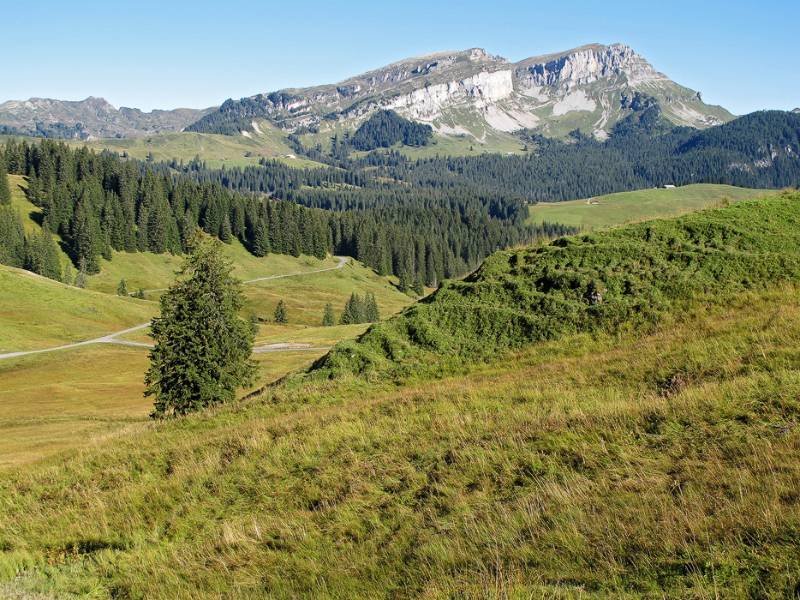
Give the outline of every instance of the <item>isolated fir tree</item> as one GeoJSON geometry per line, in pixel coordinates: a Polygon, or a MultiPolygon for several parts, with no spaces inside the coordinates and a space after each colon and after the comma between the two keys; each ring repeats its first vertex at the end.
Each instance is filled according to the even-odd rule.
{"type": "Polygon", "coordinates": [[[328,302],[325,306],[324,313],[322,321],[322,326],[331,326],[335,325],[335,316],[332,305],[328,302]]]}
{"type": "Polygon", "coordinates": [[[63,269],[61,277],[62,282],[68,285],[74,285],[75,277],[70,261],[64,261],[63,269]]]}
{"type": "Polygon", "coordinates": [[[0,205],[11,203],[11,198],[9,182],[8,178],[5,159],[1,153],[0,155],[0,205]]]}
{"type": "Polygon", "coordinates": [[[287,324],[288,320],[287,312],[285,302],[281,299],[278,303],[275,309],[274,314],[274,322],[281,324],[287,324]]]}
{"type": "Polygon", "coordinates": [[[145,299],[145,293],[144,289],[140,288],[135,292],[133,297],[139,299],[145,299]]]}
{"type": "Polygon", "coordinates": [[[252,384],[256,367],[251,358],[254,335],[249,323],[238,315],[244,303],[239,281],[232,276],[232,265],[222,254],[220,242],[198,232],[190,242],[190,252],[179,272],[177,281],[161,298],[161,315],[152,320],[151,333],[156,343],[150,354],[150,366],[145,377],[146,395],[154,397],[153,418],[160,418],[182,415],[233,400],[237,389],[252,384]]]}
{"type": "Polygon", "coordinates": [[[365,297],[364,304],[364,320],[367,322],[377,322],[380,320],[380,316],[377,301],[374,293],[370,293],[365,297]]]}
{"type": "Polygon", "coordinates": [[[118,285],[117,290],[117,294],[118,296],[127,297],[128,295],[128,290],[127,285],[125,279],[121,279],[118,285]]]}

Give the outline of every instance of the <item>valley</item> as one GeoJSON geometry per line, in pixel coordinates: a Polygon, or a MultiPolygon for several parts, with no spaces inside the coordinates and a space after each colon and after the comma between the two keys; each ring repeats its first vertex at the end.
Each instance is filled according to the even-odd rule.
{"type": "MultiPolygon", "coordinates": [[[[492,258],[475,277],[448,286],[407,316],[389,321],[333,355],[316,372],[295,378],[248,401],[177,421],[132,424],[87,448],[45,460],[34,473],[14,473],[0,485],[0,497],[13,512],[0,526],[3,568],[22,573],[3,582],[6,593],[72,593],[98,586],[134,596],[154,596],[167,585],[177,596],[229,589],[251,597],[266,589],[280,597],[314,594],[316,577],[324,576],[328,598],[401,587],[410,596],[474,595],[490,586],[508,595],[573,594],[590,587],[595,595],[749,593],[764,584],[781,595],[795,585],[792,531],[799,517],[790,493],[800,482],[795,456],[797,443],[798,241],[793,224],[799,204],[796,194],[701,213],[675,221],[657,221],[599,233],[595,239],[504,253],[492,258]],[[537,344],[526,344],[491,323],[464,317],[483,302],[519,314],[520,322],[543,317],[531,295],[499,296],[500,287],[536,285],[527,256],[545,253],[560,261],[559,278],[598,275],[608,290],[600,307],[574,305],[573,322],[537,344]],[[656,318],[631,321],[616,318],[629,292],[613,283],[630,276],[642,283],[657,273],[669,274],[662,287],[673,291],[664,305],[644,286],[632,300],[647,300],[656,318]],[[685,256],[695,261],[699,286],[679,289],[687,271],[674,268],[685,256]],[[639,255],[645,235],[659,241],[637,271],[627,268],[639,255]],[[461,310],[454,296],[473,288],[475,299],[461,310]],[[605,316],[597,327],[579,315],[596,309],[605,316]],[[745,550],[739,543],[740,531],[759,531],[745,550]],[[405,342],[390,331],[427,331],[405,342]],[[669,258],[670,236],[676,236],[684,250],[669,258]],[[487,363],[464,361],[475,352],[487,356],[487,363]],[[720,271],[726,255],[736,255],[738,262],[720,271]],[[716,277],[716,288],[705,294],[706,277],[716,277]],[[373,365],[359,377],[353,365],[373,365]],[[778,266],[777,247],[788,260],[778,266]],[[352,352],[372,359],[353,362],[352,352]],[[735,283],[744,271],[749,283],[735,283]],[[588,259],[590,271],[577,270],[588,259]]],[[[557,285],[539,293],[570,298],[584,292],[557,285]]]]}
{"type": "Polygon", "coordinates": [[[732,7],[715,2],[669,8],[685,18],[677,29],[657,6],[639,3],[461,3],[268,4],[233,1],[210,11],[180,3],[87,6],[44,2],[4,7],[5,36],[13,49],[0,105],[0,600],[411,599],[786,600],[800,597],[800,117],[792,58],[799,11],[793,6],[732,7]]]}

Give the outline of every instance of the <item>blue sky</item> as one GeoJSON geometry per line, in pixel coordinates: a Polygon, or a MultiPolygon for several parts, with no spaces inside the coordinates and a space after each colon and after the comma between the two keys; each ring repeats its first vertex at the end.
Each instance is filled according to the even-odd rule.
{"type": "Polygon", "coordinates": [[[333,82],[401,58],[441,50],[482,47],[513,60],[590,43],[627,42],[673,80],[703,92],[705,101],[721,104],[738,114],[764,108],[789,109],[800,105],[800,49],[797,44],[800,4],[797,0],[656,2],[518,1],[497,0],[450,2],[407,0],[400,2],[362,1],[336,2],[312,0],[272,2],[229,0],[222,2],[123,1],[35,1],[3,3],[0,49],[4,58],[0,101],[38,96],[72,99],[101,95],[114,104],[144,108],[204,107],[248,95],[281,88],[333,82]]]}

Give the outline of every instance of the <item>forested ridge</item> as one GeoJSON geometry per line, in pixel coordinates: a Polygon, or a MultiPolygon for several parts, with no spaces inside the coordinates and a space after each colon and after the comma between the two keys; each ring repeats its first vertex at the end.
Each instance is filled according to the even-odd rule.
{"type": "MultiPolygon", "coordinates": [[[[353,256],[382,274],[399,276],[403,289],[438,285],[441,280],[465,274],[496,249],[570,233],[572,229],[552,223],[536,227],[525,225],[528,202],[571,199],[668,184],[723,183],[756,188],[800,185],[800,115],[778,111],[759,112],[704,131],[673,127],[661,118],[659,105],[650,103],[617,125],[609,139],[601,142],[576,131],[567,143],[525,132],[518,134],[530,149],[522,156],[483,155],[466,157],[440,157],[412,160],[389,148],[350,157],[351,138],[334,141],[329,152],[304,148],[297,137],[291,142],[308,156],[328,163],[318,168],[296,169],[272,159],[247,168],[208,169],[199,159],[189,162],[143,163],[46,140],[36,143],[9,141],[3,153],[9,172],[27,177],[29,200],[42,208],[44,228],[58,234],[75,268],[90,274],[98,271],[100,255],[109,258],[116,251],[185,252],[188,236],[198,227],[228,243],[237,238],[256,257],[272,253],[321,256],[331,253],[353,256]]],[[[4,238],[0,243],[0,261],[51,276],[60,271],[53,242],[25,237],[12,210],[3,210],[0,219],[4,238]]]]}
{"type": "Polygon", "coordinates": [[[531,201],[560,201],[670,184],[717,183],[756,188],[797,187],[800,183],[800,115],[781,111],[767,111],[750,114],[723,125],[703,130],[668,125],[661,119],[659,105],[653,105],[619,123],[606,142],[575,132],[567,143],[527,132],[520,135],[530,148],[527,155],[507,156],[488,154],[471,157],[436,157],[412,162],[389,156],[382,165],[379,157],[371,159],[386,176],[419,186],[436,188],[468,184],[520,195],[531,201]]]}
{"type": "MultiPolygon", "coordinates": [[[[429,192],[419,199],[409,194],[396,203],[387,190],[382,202],[378,197],[339,211],[346,202],[337,196],[345,191],[323,188],[326,177],[331,184],[347,184],[328,174],[276,169],[275,188],[284,192],[268,199],[264,193],[242,193],[223,187],[248,188],[228,182],[223,175],[194,166],[180,169],[168,164],[149,164],[123,159],[111,153],[97,154],[85,148],[72,149],[61,143],[44,140],[36,144],[10,141],[3,152],[10,172],[28,177],[28,198],[42,209],[44,227],[59,235],[75,267],[88,274],[98,271],[100,255],[110,259],[114,250],[182,253],[196,227],[227,242],[237,239],[257,257],[271,253],[323,256],[329,252],[355,257],[382,274],[398,275],[402,288],[434,286],[443,279],[464,274],[492,251],[543,236],[561,235],[570,229],[558,226],[531,227],[524,224],[526,203],[517,197],[485,197],[462,191],[451,193],[429,192]],[[316,178],[319,188],[306,185],[316,178]]],[[[4,222],[16,231],[13,211],[4,211],[4,222]]],[[[15,266],[24,266],[18,258],[5,259],[15,266]]],[[[4,254],[17,257],[16,250],[4,254]]]]}
{"type": "Polygon", "coordinates": [[[345,194],[339,192],[329,194],[329,206],[337,209],[376,204],[375,198],[402,194],[396,189],[437,190],[470,189],[479,193],[522,198],[530,202],[561,201],[671,184],[717,183],[756,188],[797,187],[800,183],[800,114],[780,111],[766,111],[750,114],[723,125],[703,130],[673,126],[663,119],[658,104],[647,104],[617,125],[608,140],[600,141],[576,131],[567,142],[547,138],[529,131],[517,133],[529,151],[522,155],[483,154],[475,156],[441,156],[412,160],[395,150],[377,150],[354,159],[344,151],[350,143],[335,136],[330,151],[324,152],[321,147],[305,148],[296,136],[289,136],[297,152],[335,168],[302,170],[292,169],[276,161],[263,161],[260,166],[209,171],[196,162],[181,167],[199,180],[214,181],[232,189],[270,193],[315,206],[325,204],[317,200],[305,200],[304,187],[365,188],[345,194]]]}

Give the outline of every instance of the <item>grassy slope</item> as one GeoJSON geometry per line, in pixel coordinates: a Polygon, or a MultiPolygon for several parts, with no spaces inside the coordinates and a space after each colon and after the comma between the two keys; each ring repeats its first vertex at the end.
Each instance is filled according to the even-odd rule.
{"type": "Polygon", "coordinates": [[[154,424],[88,451],[55,458],[32,472],[15,473],[0,482],[0,502],[9,517],[0,521],[0,580],[7,594],[31,591],[101,597],[394,597],[790,597],[800,583],[800,465],[800,351],[800,196],[787,196],[661,222],[642,224],[548,246],[496,254],[473,279],[449,285],[431,299],[334,353],[340,376],[363,357],[394,352],[391,362],[412,366],[371,382],[358,376],[298,378],[249,402],[174,422],[154,424]],[[477,354],[483,348],[490,364],[460,363],[462,373],[431,380],[424,375],[426,361],[450,362],[457,352],[477,354]],[[603,284],[604,302],[593,306],[585,301],[585,283],[593,278],[603,284]],[[423,339],[448,346],[428,355],[423,339]],[[392,332],[411,334],[415,342],[404,346],[392,332]],[[535,346],[522,342],[551,337],[535,346]]]}
{"type": "Polygon", "coordinates": [[[440,355],[462,360],[469,356],[490,355],[496,351],[573,332],[648,326],[695,297],[707,296],[721,300],[739,292],[800,278],[800,194],[786,194],[776,198],[740,202],[728,208],[695,213],[672,220],[658,220],[555,241],[551,244],[493,254],[476,273],[462,281],[445,283],[434,295],[404,312],[402,317],[374,327],[356,344],[344,344],[327,356],[325,373],[332,375],[354,372],[400,373],[437,367],[440,355]]]}
{"type": "Polygon", "coordinates": [[[0,265],[0,353],[41,348],[94,338],[148,321],[156,312],[157,306],[151,302],[113,297],[92,291],[78,289],[17,269],[0,265]]]}
{"type": "Polygon", "coordinates": [[[595,198],[596,204],[591,204],[586,200],[536,204],[531,206],[528,222],[532,224],[539,224],[543,222],[560,223],[584,228],[588,230],[609,227],[649,219],[671,217],[692,211],[709,208],[723,201],[736,201],[764,196],[774,192],[767,190],[754,190],[725,185],[711,184],[694,184],[672,189],[651,189],[611,194],[595,198]]]}
{"type": "MultiPolygon", "coordinates": [[[[139,288],[148,289],[166,288],[173,280],[182,261],[181,257],[168,254],[155,254],[148,252],[127,253],[115,251],[111,261],[100,260],[100,274],[89,277],[87,286],[91,289],[115,294],[120,279],[125,279],[129,290],[133,292],[139,288]]],[[[226,256],[233,262],[235,275],[243,280],[273,275],[310,271],[337,266],[338,260],[331,257],[321,260],[307,256],[297,258],[287,255],[273,254],[260,258],[253,256],[237,240],[223,247],[226,256]]]]}
{"type": "Polygon", "coordinates": [[[380,309],[385,316],[397,313],[413,301],[410,297],[400,292],[383,277],[377,275],[371,270],[354,261],[339,269],[304,277],[262,281],[245,287],[244,292],[247,300],[245,310],[264,319],[271,319],[278,301],[283,299],[287,308],[289,323],[295,325],[320,326],[326,303],[331,302],[338,317],[351,293],[355,292],[359,294],[374,293],[380,309]]]}
{"type": "Polygon", "coordinates": [[[551,597],[787,597],[797,583],[800,469],[797,464],[800,375],[800,310],[795,289],[748,296],[732,310],[699,310],[645,338],[573,336],[526,350],[457,378],[368,388],[358,382],[282,391],[234,409],[145,428],[34,472],[14,475],[0,482],[0,498],[8,518],[0,521],[0,568],[7,592],[29,590],[94,597],[120,596],[133,598],[262,597],[551,597]]]}
{"type": "Polygon", "coordinates": [[[290,166],[301,168],[321,165],[300,157],[293,157],[293,150],[286,144],[286,134],[265,121],[261,121],[259,125],[261,133],[254,132],[248,135],[229,136],[189,132],[183,132],[154,135],[143,138],[121,139],[101,139],[88,142],[77,141],[73,144],[86,145],[97,150],[106,149],[120,153],[125,152],[131,157],[143,160],[150,154],[158,161],[180,160],[187,162],[198,156],[205,161],[210,168],[255,165],[263,158],[276,158],[290,166]]]}

